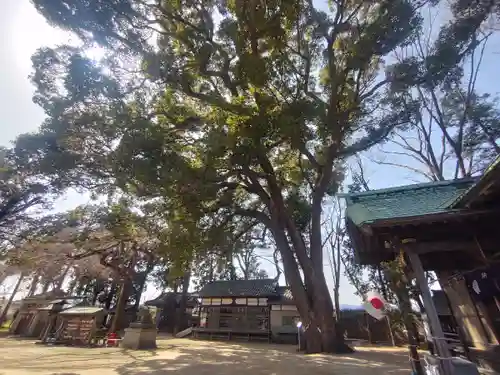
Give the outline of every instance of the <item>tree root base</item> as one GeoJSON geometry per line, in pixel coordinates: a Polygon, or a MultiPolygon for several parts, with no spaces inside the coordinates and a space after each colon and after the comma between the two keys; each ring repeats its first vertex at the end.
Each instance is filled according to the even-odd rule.
{"type": "Polygon", "coordinates": [[[340,343],[338,344],[334,344],[332,347],[328,348],[322,348],[322,350],[318,351],[313,350],[309,350],[306,348],[299,351],[306,353],[304,354],[317,354],[321,353],[336,354],[350,354],[355,353],[355,352],[354,348],[344,343],[340,343]]]}
{"type": "Polygon", "coordinates": [[[350,354],[355,352],[354,348],[344,343],[342,343],[335,346],[335,350],[334,354],[350,354]]]}

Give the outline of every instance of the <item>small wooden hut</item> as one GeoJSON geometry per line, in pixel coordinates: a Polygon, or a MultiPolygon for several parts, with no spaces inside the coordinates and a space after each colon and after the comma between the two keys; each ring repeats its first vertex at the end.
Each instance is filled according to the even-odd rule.
{"type": "Polygon", "coordinates": [[[95,340],[101,338],[103,335],[103,328],[106,312],[104,308],[92,306],[78,306],[70,308],[59,313],[60,321],[54,338],[56,343],[69,345],[82,346],[88,346],[94,343],[95,340]]]}
{"type": "Polygon", "coordinates": [[[67,297],[51,301],[45,306],[38,309],[40,314],[43,316],[43,320],[45,324],[39,336],[42,343],[46,343],[49,338],[53,338],[55,336],[56,330],[60,322],[59,313],[65,310],[76,306],[79,304],[83,303],[81,297],[67,297]]]}
{"type": "Polygon", "coordinates": [[[48,306],[51,300],[64,296],[65,292],[61,290],[56,290],[50,292],[26,298],[21,301],[21,305],[18,313],[11,325],[9,329],[10,334],[28,337],[39,337],[47,323],[48,315],[39,309],[48,306]]]}

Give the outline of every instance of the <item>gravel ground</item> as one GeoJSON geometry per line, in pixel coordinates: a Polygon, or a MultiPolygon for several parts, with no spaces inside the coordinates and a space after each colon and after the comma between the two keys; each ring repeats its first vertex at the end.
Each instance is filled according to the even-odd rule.
{"type": "Polygon", "coordinates": [[[359,347],[356,353],[347,356],[341,355],[303,355],[295,352],[295,347],[279,345],[215,342],[185,339],[158,339],[158,349],[154,351],[131,351],[118,348],[79,348],[36,345],[30,340],[0,338],[0,375],[91,375],[152,375],[169,374],[184,375],[303,375],[410,375],[408,356],[405,349],[359,347]]]}

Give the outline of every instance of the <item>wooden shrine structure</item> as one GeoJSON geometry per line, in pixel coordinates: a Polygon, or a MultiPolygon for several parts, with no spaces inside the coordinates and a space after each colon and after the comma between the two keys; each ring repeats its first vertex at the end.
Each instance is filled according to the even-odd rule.
{"type": "Polygon", "coordinates": [[[9,333],[13,335],[17,335],[25,337],[39,337],[43,332],[43,330],[48,320],[48,314],[39,309],[46,307],[52,303],[50,302],[59,297],[63,297],[65,293],[60,290],[56,290],[50,292],[26,298],[22,300],[19,312],[9,328],[9,333]]]}
{"type": "Polygon", "coordinates": [[[83,303],[83,299],[80,297],[64,297],[66,298],[51,301],[45,306],[38,309],[38,313],[42,318],[44,325],[39,335],[38,336],[42,343],[46,343],[50,339],[55,338],[56,330],[59,325],[61,321],[59,314],[64,311],[71,308],[83,303]]]}
{"type": "MultiPolygon", "coordinates": [[[[417,279],[424,295],[424,303],[429,316],[439,318],[423,276],[423,270],[435,271],[450,303],[453,317],[471,345],[477,357],[489,362],[489,367],[499,370],[489,354],[499,342],[500,331],[495,323],[500,317],[500,272],[496,271],[500,257],[500,233],[497,222],[500,218],[500,162],[496,161],[481,178],[475,178],[413,185],[342,195],[346,200],[346,223],[358,263],[366,265],[376,265],[395,259],[396,255],[403,252],[417,279]]],[[[441,324],[433,325],[443,335],[441,324]]]]}
{"type": "Polygon", "coordinates": [[[277,295],[277,282],[271,279],[263,279],[259,280],[239,280],[217,281],[208,284],[198,293],[201,298],[200,313],[200,326],[192,329],[195,337],[221,338],[234,339],[232,338],[261,339],[270,341],[271,335],[269,320],[271,310],[268,299],[277,295]]]}
{"type": "Polygon", "coordinates": [[[76,306],[58,313],[59,319],[54,337],[54,342],[58,344],[81,346],[89,346],[93,344],[98,340],[103,338],[105,334],[103,327],[106,312],[104,308],[92,306],[76,306]]]}
{"type": "Polygon", "coordinates": [[[185,312],[180,314],[181,303],[182,299],[182,293],[166,292],[154,299],[145,302],[145,305],[149,307],[153,307],[157,308],[156,326],[159,332],[173,333],[175,328],[176,320],[180,317],[181,320],[178,325],[179,332],[198,323],[197,319],[193,316],[193,312],[198,305],[198,300],[197,295],[191,294],[187,294],[186,307],[185,312]]]}
{"type": "MultiPolygon", "coordinates": [[[[279,286],[275,279],[261,279],[259,280],[238,280],[216,281],[206,285],[198,294],[200,298],[198,310],[199,322],[192,330],[194,337],[199,338],[237,340],[235,339],[252,340],[263,340],[275,343],[296,344],[298,340],[296,323],[301,320],[290,289],[285,286],[279,286]]],[[[342,314],[346,319],[341,323],[350,339],[359,339],[374,342],[390,342],[390,336],[386,323],[377,321],[369,316],[362,310],[347,310],[342,314]]]]}

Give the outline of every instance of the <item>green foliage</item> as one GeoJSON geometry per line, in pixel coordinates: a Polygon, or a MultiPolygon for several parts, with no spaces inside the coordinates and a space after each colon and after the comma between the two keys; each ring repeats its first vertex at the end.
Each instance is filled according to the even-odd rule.
{"type": "Polygon", "coordinates": [[[191,241],[178,226],[208,230],[236,213],[244,212],[253,220],[257,210],[269,212],[269,200],[282,196],[300,231],[304,231],[310,219],[307,199],[298,199],[310,181],[322,196],[327,189],[313,182],[322,180],[334,195],[332,168],[339,168],[333,161],[376,143],[404,119],[402,114],[383,119],[383,111],[367,116],[384,103],[372,83],[381,66],[380,58],[409,40],[418,30],[420,20],[409,1],[368,3],[348,2],[338,3],[331,15],[311,7],[307,2],[268,1],[264,3],[209,1],[198,7],[191,2],[163,2],[161,6],[146,6],[139,1],[75,2],[37,0],[32,3],[52,23],[76,33],[84,39],[121,51],[103,63],[106,69],[98,67],[79,50],[67,47],[40,50],[33,58],[35,69],[33,80],[37,87],[35,100],[44,107],[49,117],[39,133],[20,137],[16,150],[20,163],[66,186],[116,186],[144,197],[162,197],[167,221],[175,223],[170,230],[182,241],[191,241]],[[145,71],[125,76],[119,71],[117,58],[125,55],[137,60],[145,71]],[[144,40],[147,18],[158,24],[158,49],[154,52],[144,40]],[[151,82],[129,94],[125,83],[141,77],[151,82]],[[219,26],[213,19],[215,9],[223,16],[219,26]],[[313,75],[316,69],[321,69],[323,80],[313,75]]]}
{"type": "Polygon", "coordinates": [[[472,173],[482,173],[500,154],[500,148],[497,143],[500,138],[500,115],[499,104],[497,98],[492,98],[487,94],[480,95],[472,94],[469,107],[466,111],[466,123],[464,127],[463,144],[464,142],[464,154],[468,156],[474,156],[476,161],[472,173]]]}
{"type": "MultiPolygon", "coordinates": [[[[328,12],[316,8],[310,1],[260,0],[162,1],[154,4],[136,0],[85,0],[32,0],[38,10],[53,24],[75,33],[89,45],[97,44],[107,49],[107,57],[97,65],[85,56],[84,51],[67,47],[41,50],[34,57],[36,97],[49,116],[38,134],[20,137],[16,148],[19,164],[33,173],[39,173],[60,186],[81,186],[111,193],[118,188],[147,202],[149,212],[164,225],[161,241],[166,254],[174,254],[180,269],[212,251],[228,260],[240,235],[254,228],[270,229],[286,266],[285,270],[305,321],[331,315],[331,300],[315,297],[328,294],[322,271],[321,208],[325,195],[335,195],[343,175],[344,158],[368,148],[385,138],[398,126],[408,121],[407,111],[385,111],[392,105],[386,98],[388,84],[401,78],[384,73],[383,57],[418,35],[421,19],[416,9],[421,3],[409,0],[333,1],[328,12]]],[[[127,236],[134,228],[125,228],[127,236]]]]}
{"type": "Polygon", "coordinates": [[[50,190],[47,186],[34,180],[31,176],[24,173],[17,167],[12,159],[11,151],[1,147],[0,152],[0,238],[1,254],[4,246],[9,247],[16,237],[21,231],[25,230],[30,221],[28,211],[36,208],[40,208],[48,201],[50,190]]]}
{"type": "MultiPolygon", "coordinates": [[[[431,68],[431,72],[446,72],[447,68],[451,68],[459,62],[463,57],[472,52],[478,46],[479,42],[484,35],[481,30],[491,16],[493,16],[495,25],[498,21],[497,17],[500,13],[500,7],[498,3],[494,1],[477,1],[455,0],[451,2],[451,8],[453,16],[452,20],[444,27],[440,31],[439,37],[435,46],[435,54],[428,59],[428,64],[431,68]]],[[[485,33],[491,31],[486,27],[485,33]]]]}
{"type": "MultiPolygon", "coordinates": [[[[393,90],[390,99],[394,110],[398,113],[403,109],[407,110],[408,122],[388,137],[390,147],[383,148],[384,157],[378,160],[378,163],[407,169],[432,181],[462,178],[482,173],[487,165],[494,161],[500,153],[498,127],[498,103],[488,95],[478,93],[476,83],[488,41],[486,37],[482,42],[478,43],[477,48],[469,53],[441,79],[420,81],[415,86],[411,79],[401,81],[392,86],[393,90]],[[395,158],[389,159],[393,154],[395,158]]],[[[407,73],[416,68],[416,65],[407,65],[411,59],[417,66],[419,60],[424,60],[433,56],[435,49],[431,41],[432,37],[430,29],[428,35],[419,36],[415,42],[396,56],[400,61],[398,74],[405,76],[403,70],[407,69],[407,73]],[[400,56],[411,56],[404,59],[400,56]]]]}
{"type": "Polygon", "coordinates": [[[480,1],[454,0],[450,2],[435,0],[424,0],[422,5],[426,3],[432,6],[437,5],[446,7],[446,10],[451,10],[451,19],[440,28],[437,38],[432,44],[431,53],[425,56],[408,56],[402,64],[395,66],[394,74],[403,78],[398,84],[405,83],[410,85],[417,84],[428,85],[432,87],[444,81],[454,74],[457,66],[465,58],[474,52],[484,39],[497,30],[498,18],[500,11],[500,7],[497,1],[480,1]]]}

